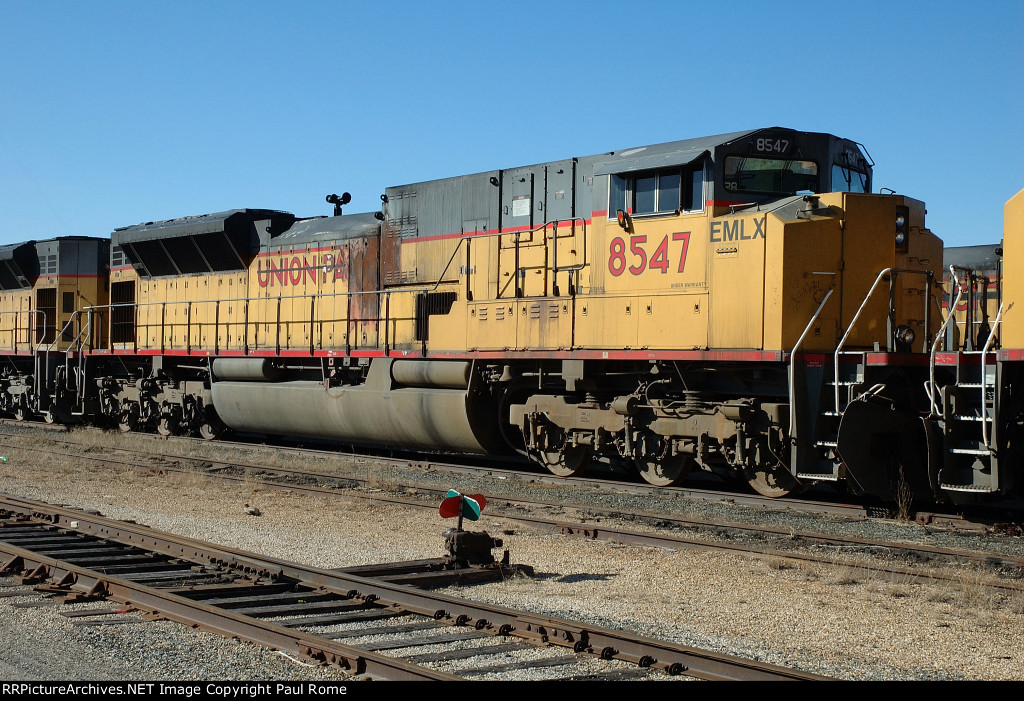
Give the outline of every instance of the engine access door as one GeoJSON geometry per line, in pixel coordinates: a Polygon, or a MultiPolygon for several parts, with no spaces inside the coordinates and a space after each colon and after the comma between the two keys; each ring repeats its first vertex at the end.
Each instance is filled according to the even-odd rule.
{"type": "Polygon", "coordinates": [[[763,345],[765,239],[766,214],[760,214],[717,217],[711,220],[709,242],[710,317],[709,346],[713,349],[761,349],[763,345]]]}

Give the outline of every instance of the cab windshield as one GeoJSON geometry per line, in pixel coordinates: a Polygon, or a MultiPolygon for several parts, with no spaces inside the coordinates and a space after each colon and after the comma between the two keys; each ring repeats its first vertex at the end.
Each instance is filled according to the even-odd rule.
{"type": "Polygon", "coordinates": [[[832,168],[832,190],[836,192],[845,192],[862,193],[869,192],[868,185],[868,178],[867,174],[854,169],[835,164],[832,168]]]}
{"type": "Polygon", "coordinates": [[[820,192],[820,184],[817,164],[813,161],[730,156],[725,159],[724,187],[727,191],[734,192],[786,195],[820,192]]]}

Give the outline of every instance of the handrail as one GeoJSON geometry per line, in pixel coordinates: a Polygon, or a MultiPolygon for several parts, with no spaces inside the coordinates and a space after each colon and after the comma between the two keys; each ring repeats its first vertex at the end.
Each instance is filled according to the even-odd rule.
{"type": "MultiPolygon", "coordinates": [[[[389,299],[396,294],[416,294],[429,291],[429,287],[413,287],[389,290],[356,291],[344,292],[318,292],[311,294],[305,294],[259,297],[242,297],[226,299],[183,300],[133,303],[129,302],[83,307],[82,312],[89,312],[128,308],[136,310],[141,307],[160,308],[160,319],[157,323],[160,329],[159,345],[161,349],[166,350],[167,327],[185,326],[190,330],[192,326],[191,313],[185,322],[168,322],[166,312],[169,307],[187,305],[188,310],[203,304],[215,304],[218,310],[222,302],[243,303],[245,311],[245,344],[247,352],[250,339],[249,332],[248,306],[252,302],[262,302],[280,307],[282,301],[302,299],[311,301],[310,308],[314,310],[317,300],[325,300],[345,298],[350,300],[357,295],[372,295],[381,299],[383,308],[389,315],[390,308],[389,299]]],[[[114,349],[113,334],[111,332],[104,347],[114,349]]],[[[368,319],[362,321],[375,321],[386,324],[388,316],[368,319]]],[[[275,337],[272,345],[280,351],[281,345],[280,337],[275,337]]],[[[214,325],[216,330],[220,331],[219,312],[214,325]]],[[[279,310],[276,326],[280,327],[281,322],[279,310]]],[[[314,319],[301,319],[302,324],[316,320],[314,319]]],[[[140,327],[137,314],[134,323],[136,327],[140,327]]],[[[183,340],[187,347],[191,342],[191,338],[183,340]]],[[[218,349],[219,335],[214,342],[218,349]]],[[[350,317],[350,309],[345,312],[350,317]]],[[[136,333],[136,352],[138,338],[136,333]]],[[[352,319],[346,317],[351,324],[352,319]]],[[[147,328],[153,324],[146,324],[147,328]]]]}
{"type": "Polygon", "coordinates": [[[436,290],[442,282],[447,271],[455,257],[461,248],[463,243],[469,240],[470,237],[466,237],[464,236],[460,239],[446,265],[439,276],[437,281],[432,289],[432,290],[436,290]]]}
{"type": "MultiPolygon", "coordinates": [[[[46,349],[47,359],[48,360],[49,353],[56,345],[58,341],[71,326],[75,320],[82,314],[84,310],[77,310],[72,313],[68,320],[58,333],[55,334],[55,338],[46,349]]],[[[74,343],[79,342],[79,348],[76,350],[80,351],[84,345],[81,341],[83,331],[89,330],[92,325],[87,323],[85,327],[79,330],[75,337],[68,342],[68,348],[69,352],[75,352],[71,350],[74,343]]],[[[70,371],[70,355],[65,353],[65,368],[70,371]]],[[[65,384],[68,380],[68,373],[66,370],[65,377],[65,384]]],[[[65,389],[71,389],[66,386],[65,389]]]]}
{"type": "MultiPolygon", "coordinates": [[[[46,319],[46,314],[41,310],[36,310],[43,318],[43,325],[44,333],[40,340],[36,345],[36,362],[38,363],[39,354],[41,350],[45,336],[45,330],[47,326],[46,319]]],[[[45,375],[45,381],[43,387],[48,386],[49,380],[49,348],[44,351],[45,357],[44,361],[45,375]]],[[[41,389],[38,368],[35,373],[33,392],[38,399],[41,389]]]]}
{"type": "Polygon", "coordinates": [[[581,249],[583,252],[583,261],[575,265],[562,267],[558,266],[555,260],[552,269],[553,273],[565,271],[574,271],[581,270],[586,266],[587,238],[587,222],[585,217],[571,217],[573,218],[562,220],[557,220],[552,222],[555,226],[554,239],[557,239],[557,225],[564,222],[568,222],[574,225],[577,220],[581,221],[582,235],[582,244],[581,249]]]}
{"type": "MultiPolygon", "coordinates": [[[[440,285],[452,262],[465,242],[476,239],[516,235],[516,249],[518,252],[520,236],[547,230],[548,226],[553,226],[554,234],[552,238],[555,242],[553,246],[555,254],[551,270],[554,275],[559,272],[581,270],[586,266],[585,258],[586,250],[587,222],[586,217],[572,217],[567,219],[553,220],[531,229],[524,231],[498,232],[486,234],[478,234],[470,236],[463,235],[438,278],[432,290],[436,290],[440,285]],[[574,226],[578,220],[582,228],[583,244],[581,248],[584,252],[584,261],[577,265],[562,267],[557,266],[557,229],[560,224],[568,223],[574,226]]],[[[547,240],[545,235],[545,246],[547,240]]]]}
{"type": "Polygon", "coordinates": [[[895,268],[885,268],[879,273],[854,316],[854,317],[837,346],[834,356],[834,388],[835,410],[838,415],[840,410],[839,401],[839,355],[844,344],[852,331],[860,316],[882,278],[896,270],[895,268]]]}
{"type": "MultiPolygon", "coordinates": [[[[253,296],[242,296],[225,299],[185,300],[140,302],[124,302],[84,306],[81,311],[110,310],[109,319],[110,328],[106,342],[102,346],[113,350],[115,344],[113,331],[114,311],[120,309],[131,309],[135,311],[135,319],[131,322],[136,329],[141,328],[138,315],[139,309],[159,307],[161,316],[159,323],[160,333],[160,348],[166,350],[166,339],[167,327],[175,328],[181,325],[176,321],[168,322],[166,312],[175,305],[187,305],[184,325],[186,336],[183,342],[186,349],[192,349],[191,335],[194,325],[194,312],[199,304],[218,304],[218,310],[221,302],[242,303],[245,310],[243,346],[247,354],[250,340],[257,345],[256,340],[249,337],[249,305],[254,302],[281,305],[283,301],[301,299],[310,301],[310,318],[301,322],[311,322],[311,334],[310,343],[314,343],[312,329],[317,320],[316,303],[342,298],[350,301],[360,296],[373,295],[380,302],[376,319],[352,319],[351,309],[347,310],[345,319],[338,318],[334,321],[384,323],[385,345],[389,346],[391,342],[389,323],[391,297],[396,294],[409,295],[432,292],[437,289],[461,249],[462,242],[482,237],[508,236],[513,233],[518,237],[525,233],[545,232],[549,226],[554,227],[555,246],[557,250],[557,228],[570,222],[574,228],[578,223],[582,230],[584,259],[581,263],[570,266],[551,266],[552,273],[581,270],[586,266],[585,256],[586,250],[587,220],[583,217],[573,217],[568,219],[550,221],[524,232],[498,232],[461,238],[434,286],[424,285],[392,289],[333,292],[320,290],[305,294],[253,296]],[[382,309],[385,316],[379,316],[382,309]]],[[[278,337],[273,345],[280,351],[282,343],[278,337]]],[[[220,331],[219,315],[215,325],[216,333],[220,331]]],[[[351,335],[351,329],[346,329],[346,339],[351,335]]],[[[321,316],[320,324],[329,322],[321,316]]],[[[138,334],[136,334],[136,352],[138,348],[138,334]]],[[[350,338],[345,345],[352,345],[350,338]]],[[[147,329],[153,325],[146,323],[147,329]]],[[[219,334],[215,344],[219,343],[219,334]]],[[[319,347],[323,347],[322,338],[319,347]]]]}
{"type": "MultiPolygon", "coordinates": [[[[0,311],[0,315],[13,315],[18,316],[24,314],[30,315],[33,314],[40,314],[43,318],[43,325],[44,331],[46,326],[46,315],[44,311],[37,309],[20,309],[22,310],[0,311]]],[[[16,319],[11,329],[12,337],[12,349],[17,351],[18,320],[16,319]]],[[[26,345],[32,346],[32,326],[30,317],[28,326],[25,329],[28,335],[26,345]]]]}
{"type": "MultiPolygon", "coordinates": [[[[969,345],[973,349],[973,330],[974,320],[973,316],[974,308],[974,300],[976,273],[972,268],[964,266],[950,265],[949,267],[951,278],[955,278],[960,288],[960,277],[956,275],[956,270],[964,273],[968,283],[965,288],[968,294],[968,299],[964,324],[964,334],[963,341],[965,351],[969,345]]],[[[955,316],[957,303],[948,313],[955,316]]],[[[955,325],[961,323],[954,320],[955,325]]]]}
{"type": "MultiPolygon", "coordinates": [[[[78,310],[73,312],[63,327],[62,326],[58,333],[55,326],[55,337],[46,348],[47,353],[55,348],[59,340],[72,322],[82,311],[78,310]]],[[[39,345],[41,347],[43,342],[41,341],[39,345]]]]}
{"type": "Polygon", "coordinates": [[[936,403],[935,394],[936,385],[935,380],[935,367],[939,343],[944,339],[945,333],[950,321],[955,319],[955,310],[958,305],[963,292],[963,287],[954,272],[954,266],[950,265],[951,279],[955,280],[957,285],[957,293],[953,303],[947,314],[946,318],[935,337],[929,356],[929,375],[928,390],[931,408],[930,417],[938,416],[939,408],[936,403]]]}
{"type": "MultiPolygon", "coordinates": [[[[47,325],[47,316],[45,311],[38,309],[23,309],[21,310],[1,311],[0,315],[13,315],[17,316],[23,314],[30,315],[37,314],[42,317],[42,323],[43,333],[38,342],[36,342],[34,354],[33,389],[34,396],[39,397],[41,391],[39,370],[38,365],[40,352],[46,356],[43,365],[45,372],[45,381],[42,386],[47,386],[49,379],[49,352],[56,343],[59,334],[55,335],[54,341],[43,351],[43,347],[47,325]]],[[[17,319],[11,330],[12,336],[12,348],[16,350],[18,328],[17,319]]],[[[32,346],[33,330],[30,318],[26,331],[28,336],[27,345],[32,346]]]]}
{"type": "Polygon", "coordinates": [[[790,406],[789,410],[790,418],[789,433],[791,442],[795,439],[793,433],[795,422],[795,363],[796,353],[834,291],[835,287],[831,287],[828,291],[799,338],[790,353],[789,393],[790,399],[790,406]]]}
{"type": "MultiPolygon", "coordinates": [[[[78,365],[79,373],[76,377],[76,394],[79,400],[78,410],[84,413],[85,409],[86,393],[87,389],[84,382],[77,381],[84,377],[84,371],[85,359],[84,355],[80,352],[78,358],[78,365]]],[[[81,351],[85,346],[85,339],[89,338],[92,332],[93,312],[89,311],[86,315],[86,323],[79,331],[78,335],[72,343],[78,343],[77,351],[81,351]]]]}
{"type": "MultiPolygon", "coordinates": [[[[1002,303],[998,310],[988,337],[982,351],[981,360],[981,410],[983,415],[981,421],[983,437],[983,441],[986,448],[990,450],[989,436],[986,426],[986,399],[987,395],[986,374],[986,357],[993,341],[996,336],[996,332],[1001,321],[1004,310],[1002,303]]],[[[1008,312],[1013,306],[1012,301],[1005,311],[1008,312]]],[[[994,423],[997,412],[993,411],[993,421],[994,423]]]]}
{"type": "MultiPolygon", "coordinates": [[[[46,320],[46,315],[45,311],[38,309],[25,309],[0,312],[0,315],[12,314],[17,316],[23,314],[38,314],[42,316],[42,326],[44,330],[42,338],[45,338],[46,320]]],[[[39,390],[39,375],[38,370],[33,373],[33,390],[36,396],[38,396],[39,390]]],[[[12,348],[16,350],[17,346],[17,335],[18,329],[16,320],[11,332],[13,336],[12,341],[12,348]]],[[[27,345],[32,346],[32,330],[31,319],[27,328],[28,338],[27,345]]],[[[44,341],[40,340],[36,345],[35,353],[38,354],[44,341]]],[[[48,361],[45,365],[48,380],[48,361]]],[[[48,360],[48,350],[46,354],[48,360]]]]}
{"type": "Polygon", "coordinates": [[[146,302],[132,302],[102,305],[92,305],[83,307],[82,311],[98,309],[110,309],[126,307],[130,308],[145,306],[196,304],[219,302],[241,302],[264,301],[275,301],[279,299],[307,299],[311,297],[344,297],[358,295],[385,295],[397,293],[419,292],[430,291],[428,287],[404,287],[400,289],[325,293],[319,292],[311,294],[288,295],[261,297],[241,297],[225,299],[186,300],[174,301],[146,302]]]}
{"type": "MultiPolygon", "coordinates": [[[[896,278],[901,273],[925,275],[927,277],[933,276],[931,271],[891,267],[881,270],[876,279],[867,293],[842,338],[836,348],[834,362],[834,389],[836,413],[839,414],[839,356],[846,341],[878,285],[884,276],[889,275],[890,293],[890,310],[887,317],[893,324],[895,310],[892,303],[896,278]]],[[[887,349],[891,349],[893,330],[890,323],[889,334],[887,341],[887,349]]]]}

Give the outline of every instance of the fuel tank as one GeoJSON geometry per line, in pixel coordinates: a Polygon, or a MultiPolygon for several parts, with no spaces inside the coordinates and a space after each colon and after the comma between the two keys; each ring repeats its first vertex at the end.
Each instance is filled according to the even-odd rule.
{"type": "Polygon", "coordinates": [[[364,384],[325,388],[322,382],[292,380],[272,381],[274,374],[261,368],[249,374],[234,366],[228,375],[243,379],[215,380],[212,384],[212,400],[218,416],[230,428],[240,431],[361,443],[480,453],[493,452],[500,444],[496,434],[497,408],[467,388],[451,388],[451,375],[469,374],[461,368],[438,368],[436,372],[429,372],[421,366],[406,368],[415,372],[392,372],[392,364],[405,362],[374,358],[364,384]],[[400,383],[395,377],[409,379],[411,386],[400,383]]]}

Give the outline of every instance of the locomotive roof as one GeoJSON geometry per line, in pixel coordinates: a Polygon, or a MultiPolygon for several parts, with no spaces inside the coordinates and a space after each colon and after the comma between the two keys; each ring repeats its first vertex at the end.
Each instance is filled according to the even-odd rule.
{"type": "MultiPolygon", "coordinates": [[[[593,175],[627,172],[687,164],[697,159],[704,153],[724,144],[767,129],[795,131],[791,129],[776,127],[761,128],[622,149],[578,158],[577,161],[593,164],[595,169],[593,175]]],[[[430,182],[488,175],[499,171],[487,171],[479,173],[425,181],[430,182]]],[[[407,184],[388,187],[387,191],[402,190],[417,183],[405,183],[407,184]]]]}
{"type": "Polygon", "coordinates": [[[243,218],[252,221],[263,219],[294,219],[294,215],[285,211],[258,209],[237,209],[216,213],[184,217],[161,221],[153,221],[116,229],[115,234],[118,243],[129,243],[141,241],[148,241],[158,238],[171,238],[209,233],[224,232],[233,217],[243,218]]]}
{"type": "Polygon", "coordinates": [[[273,237],[271,243],[275,245],[350,239],[371,236],[378,233],[380,222],[374,213],[357,213],[355,214],[326,217],[317,217],[296,220],[290,228],[273,237]]]}
{"type": "MultiPolygon", "coordinates": [[[[530,229],[542,222],[564,221],[611,209],[610,177],[687,168],[691,176],[700,170],[706,183],[698,199],[722,202],[742,197],[744,203],[769,203],[805,190],[827,191],[854,170],[861,175],[857,185],[870,192],[871,162],[858,143],[823,132],[805,132],[783,127],[765,127],[648,145],[582,157],[419,182],[386,188],[383,213],[398,238],[450,235],[468,231],[530,229]],[[753,169],[761,159],[765,164],[808,160],[816,164],[807,178],[794,172],[780,187],[748,190],[739,187],[746,174],[726,182],[730,155],[740,157],[740,169],[748,158],[753,169]]],[[[689,197],[693,194],[682,187],[683,194],[689,197]]]]}
{"type": "Polygon", "coordinates": [[[628,172],[688,164],[718,146],[752,134],[762,129],[758,129],[676,141],[615,151],[590,157],[595,160],[594,175],[628,172]]]}
{"type": "Polygon", "coordinates": [[[8,259],[13,255],[14,251],[24,246],[32,246],[40,244],[51,244],[55,242],[74,241],[106,241],[106,239],[101,237],[84,236],[76,235],[69,235],[67,236],[60,236],[42,240],[29,240],[24,242],[12,244],[0,245],[0,260],[4,259],[8,259]]]}
{"type": "Polygon", "coordinates": [[[106,264],[108,240],[104,238],[72,235],[0,246],[0,290],[27,289],[31,287],[40,274],[93,274],[101,271],[93,267],[98,260],[102,266],[106,264]]]}
{"type": "Polygon", "coordinates": [[[14,257],[15,251],[24,246],[34,245],[36,242],[33,240],[21,243],[4,245],[0,246],[0,260],[9,260],[14,257]]]}
{"type": "Polygon", "coordinates": [[[142,275],[155,277],[179,274],[222,272],[246,269],[248,260],[258,252],[261,237],[285,230],[295,219],[294,215],[284,211],[257,209],[239,209],[216,213],[140,224],[116,230],[111,237],[112,244],[119,247],[129,261],[142,275]]]}
{"type": "Polygon", "coordinates": [[[977,270],[993,270],[997,269],[1001,256],[999,252],[1001,244],[980,245],[955,247],[946,247],[943,252],[943,263],[947,273],[949,265],[977,270]]]}
{"type": "Polygon", "coordinates": [[[0,246],[0,290],[27,289],[31,287],[29,277],[35,278],[39,271],[39,266],[35,248],[35,240],[23,243],[0,246]]]}

